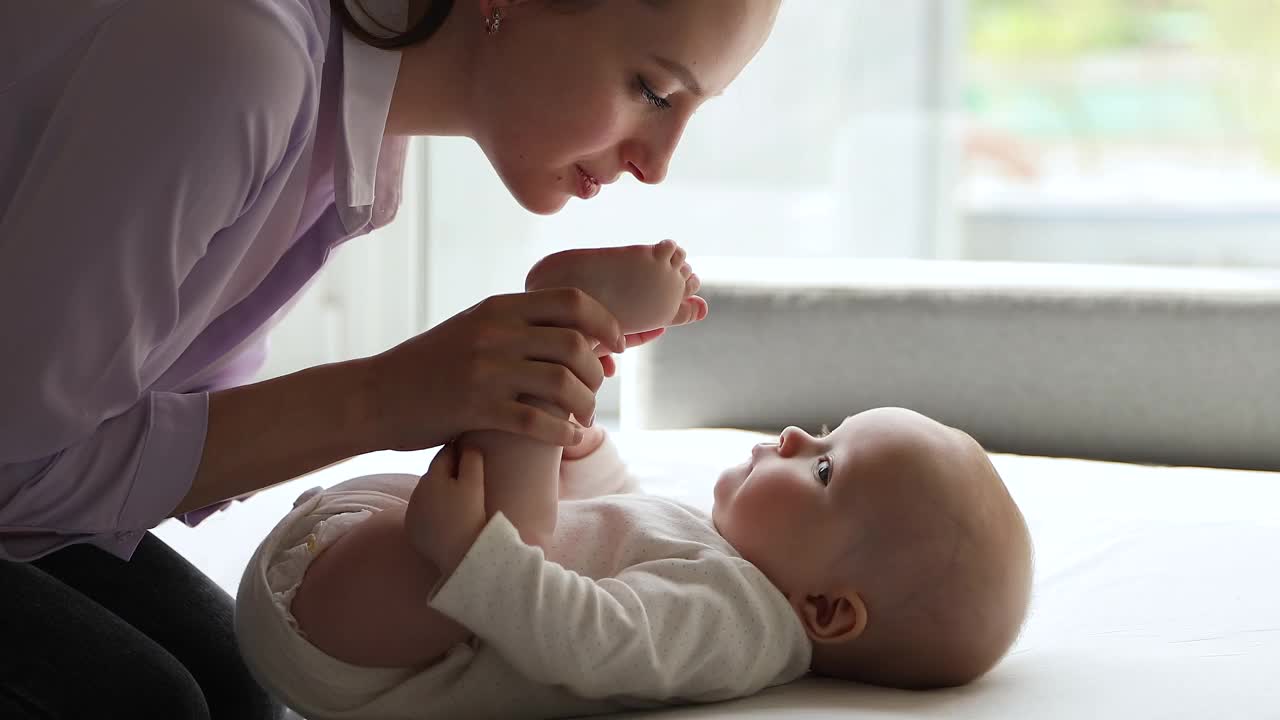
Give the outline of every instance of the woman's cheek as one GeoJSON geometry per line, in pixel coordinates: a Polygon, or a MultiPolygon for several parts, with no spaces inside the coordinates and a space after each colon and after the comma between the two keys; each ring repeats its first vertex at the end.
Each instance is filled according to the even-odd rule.
{"type": "MultiPolygon", "coordinates": [[[[575,161],[596,155],[618,145],[627,137],[628,111],[622,102],[598,102],[582,105],[573,114],[571,120],[562,125],[566,149],[567,160],[575,161]]],[[[608,172],[616,168],[594,168],[599,172],[608,172]]]]}

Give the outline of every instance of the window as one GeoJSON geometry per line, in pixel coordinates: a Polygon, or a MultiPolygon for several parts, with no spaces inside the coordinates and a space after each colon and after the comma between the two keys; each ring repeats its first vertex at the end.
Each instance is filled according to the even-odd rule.
{"type": "MultiPolygon", "coordinates": [[[[664,186],[653,189],[625,179],[588,203],[574,202],[555,218],[514,217],[499,233],[513,239],[509,277],[542,255],[563,247],[644,242],[673,236],[696,256],[884,257],[1215,265],[1280,264],[1280,176],[1280,5],[1263,0],[905,0],[901,2],[786,0],[769,43],[724,97],[710,101],[691,124],[664,186]]],[[[463,207],[511,205],[499,185],[460,199],[463,207]]],[[[445,156],[483,165],[478,152],[450,147],[445,156]]],[[[437,206],[458,213],[457,202],[437,206]]]]}
{"type": "Polygon", "coordinates": [[[971,129],[965,138],[960,205],[966,220],[966,255],[979,258],[1227,265],[1280,264],[1280,93],[1280,6],[1273,2],[1202,0],[969,0],[965,29],[962,107],[971,129]]]}

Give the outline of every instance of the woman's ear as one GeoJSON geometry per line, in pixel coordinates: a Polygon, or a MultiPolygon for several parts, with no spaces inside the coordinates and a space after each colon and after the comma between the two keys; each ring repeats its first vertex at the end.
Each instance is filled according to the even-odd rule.
{"type": "Polygon", "coordinates": [[[860,595],[852,590],[837,594],[829,595],[797,595],[789,598],[809,636],[814,642],[835,644],[855,639],[864,631],[867,623],[867,608],[860,595]]]}

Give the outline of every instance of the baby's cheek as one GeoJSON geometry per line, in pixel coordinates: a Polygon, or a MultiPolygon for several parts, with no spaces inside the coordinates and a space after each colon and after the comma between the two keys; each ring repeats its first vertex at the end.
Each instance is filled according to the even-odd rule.
{"type": "Polygon", "coordinates": [[[748,486],[744,497],[739,498],[739,511],[745,526],[750,529],[753,534],[769,534],[778,523],[780,513],[785,512],[776,500],[773,493],[760,491],[760,487],[752,488],[748,486]]]}

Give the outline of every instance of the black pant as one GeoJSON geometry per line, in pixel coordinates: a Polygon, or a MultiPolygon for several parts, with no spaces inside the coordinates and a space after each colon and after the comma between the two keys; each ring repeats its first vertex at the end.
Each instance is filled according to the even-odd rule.
{"type": "Polygon", "coordinates": [[[128,718],[256,720],[281,717],[282,709],[254,682],[239,653],[233,630],[233,601],[227,593],[159,539],[148,533],[128,563],[90,545],[71,545],[30,563],[0,562],[0,717],[6,720],[128,718]]]}

